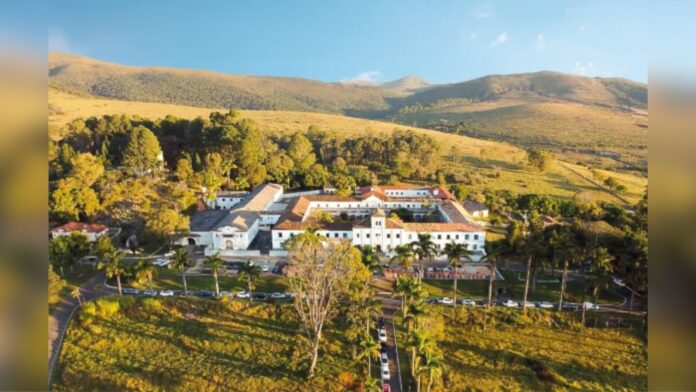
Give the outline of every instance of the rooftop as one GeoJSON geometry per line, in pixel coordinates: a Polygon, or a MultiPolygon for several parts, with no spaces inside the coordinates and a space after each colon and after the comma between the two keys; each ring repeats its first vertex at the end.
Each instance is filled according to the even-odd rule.
{"type": "Polygon", "coordinates": [[[94,223],[70,222],[65,224],[57,227],[50,231],[60,233],[77,231],[81,232],[94,233],[96,234],[108,229],[106,225],[94,223]]]}

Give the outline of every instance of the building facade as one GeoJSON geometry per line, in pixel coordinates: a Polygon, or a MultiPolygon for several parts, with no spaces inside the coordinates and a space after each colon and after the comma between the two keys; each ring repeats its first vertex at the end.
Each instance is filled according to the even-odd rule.
{"type": "Polygon", "coordinates": [[[61,226],[54,228],[51,232],[52,239],[62,236],[68,236],[75,232],[83,234],[87,237],[90,242],[94,242],[101,236],[107,235],[108,231],[108,226],[101,224],[95,224],[76,222],[69,222],[61,226]]]}

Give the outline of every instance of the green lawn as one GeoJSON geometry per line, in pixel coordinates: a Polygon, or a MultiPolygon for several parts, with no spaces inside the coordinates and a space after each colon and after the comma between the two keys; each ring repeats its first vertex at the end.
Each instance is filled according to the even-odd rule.
{"type": "Polygon", "coordinates": [[[572,390],[595,391],[620,390],[647,390],[647,344],[644,339],[626,330],[580,328],[571,314],[530,310],[529,316],[523,316],[520,310],[494,309],[487,330],[482,332],[483,309],[460,308],[453,316],[451,311],[440,308],[435,310],[445,314],[445,330],[438,340],[438,346],[442,349],[447,366],[444,378],[445,385],[457,387],[449,390],[500,390],[515,391],[572,390]]]}
{"type": "Polygon", "coordinates": [[[128,390],[151,391],[302,391],[309,390],[334,391],[345,390],[340,383],[349,384],[351,379],[359,380],[365,365],[350,358],[350,349],[338,330],[330,323],[326,325],[318,365],[317,375],[310,383],[305,380],[307,361],[304,337],[292,307],[199,299],[145,298],[124,297],[117,302],[114,298],[102,299],[103,305],[94,307],[87,305],[72,322],[67,333],[52,387],[53,391],[105,391],[128,390]]]}
{"type": "MultiPolygon", "coordinates": [[[[522,300],[524,293],[525,279],[525,273],[520,273],[521,280],[517,280],[518,273],[506,270],[499,270],[506,280],[494,280],[494,301],[497,288],[507,288],[514,300],[522,300]]],[[[488,280],[458,280],[457,298],[486,299],[488,294],[488,280]]],[[[530,280],[529,301],[547,301],[556,303],[560,295],[560,282],[548,283],[538,282],[534,291],[530,280]]],[[[445,296],[452,297],[453,291],[453,280],[442,280],[424,279],[423,285],[429,296],[441,297],[445,296]]],[[[582,302],[584,288],[582,283],[577,281],[568,281],[564,300],[570,302],[582,302]]],[[[600,303],[622,303],[624,299],[613,292],[602,291],[600,295],[600,303]]],[[[540,273],[538,279],[549,279],[552,277],[540,273]]],[[[584,299],[592,301],[589,295],[584,299]]]]}
{"type": "MultiPolygon", "coordinates": [[[[173,269],[160,268],[153,282],[152,287],[156,289],[166,289],[183,290],[183,284],[180,271],[173,269]]],[[[272,292],[286,292],[288,289],[286,278],[282,276],[275,275],[271,276],[262,276],[254,281],[255,291],[271,293],[272,292]]],[[[215,290],[214,280],[211,275],[187,275],[187,284],[189,290],[215,290]]],[[[246,281],[242,281],[236,276],[219,276],[220,291],[232,291],[246,290],[247,286],[246,281]]],[[[147,288],[149,285],[139,285],[133,282],[132,286],[139,288],[147,288]]],[[[123,284],[131,285],[131,281],[127,280],[123,284]]]]}

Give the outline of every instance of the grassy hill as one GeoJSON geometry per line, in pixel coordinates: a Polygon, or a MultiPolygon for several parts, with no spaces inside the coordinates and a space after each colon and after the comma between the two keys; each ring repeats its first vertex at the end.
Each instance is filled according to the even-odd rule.
{"type": "Polygon", "coordinates": [[[106,98],[130,101],[177,104],[194,107],[329,113],[374,119],[388,119],[392,122],[512,143],[523,148],[540,147],[554,150],[567,160],[613,170],[629,168],[645,171],[647,167],[647,85],[617,78],[592,78],[553,72],[487,76],[459,83],[432,85],[413,75],[379,85],[344,83],[328,83],[305,79],[224,74],[204,71],[156,67],[130,67],[62,53],[49,53],[49,85],[55,89],[81,96],[106,98]],[[605,153],[619,154],[608,158],[605,153]]]}
{"type": "MultiPolygon", "coordinates": [[[[510,144],[419,128],[401,126],[393,123],[327,114],[302,112],[250,110],[241,110],[242,117],[253,119],[267,132],[283,132],[306,131],[310,125],[345,136],[364,134],[388,133],[396,128],[407,129],[433,137],[441,146],[441,160],[445,169],[462,177],[469,176],[477,179],[471,188],[475,190],[492,189],[504,189],[516,193],[536,193],[554,195],[566,198],[577,196],[590,199],[620,201],[612,195],[602,190],[586,179],[568,169],[588,170],[573,164],[563,165],[557,164],[544,174],[528,168],[525,151],[510,144]]],[[[208,117],[209,113],[223,108],[199,108],[179,105],[102,99],[74,95],[53,89],[49,89],[49,126],[52,138],[60,138],[62,125],[73,119],[110,114],[136,115],[156,120],[170,114],[182,118],[208,117]]],[[[639,200],[647,183],[647,179],[625,173],[619,180],[628,187],[625,197],[633,202],[639,200]]]]}

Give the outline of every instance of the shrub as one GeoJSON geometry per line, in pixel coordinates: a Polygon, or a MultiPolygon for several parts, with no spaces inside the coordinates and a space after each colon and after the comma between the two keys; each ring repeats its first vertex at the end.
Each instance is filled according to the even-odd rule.
{"type": "Polygon", "coordinates": [[[97,310],[96,306],[94,302],[86,302],[88,303],[84,303],[82,307],[83,309],[82,311],[84,315],[91,316],[96,316],[97,314],[97,310]]]}
{"type": "Polygon", "coordinates": [[[108,298],[101,298],[96,301],[96,305],[98,309],[98,314],[100,317],[108,319],[119,311],[120,307],[120,303],[116,300],[108,298]]]}
{"type": "Polygon", "coordinates": [[[144,298],[142,301],[143,308],[147,311],[150,312],[157,312],[161,310],[162,308],[162,304],[159,299],[151,298],[144,298]]]}

